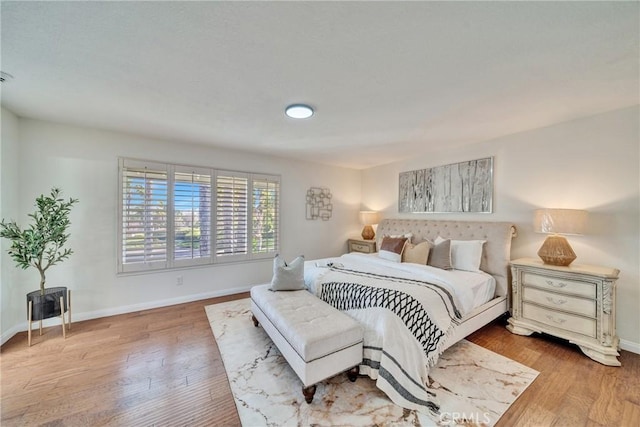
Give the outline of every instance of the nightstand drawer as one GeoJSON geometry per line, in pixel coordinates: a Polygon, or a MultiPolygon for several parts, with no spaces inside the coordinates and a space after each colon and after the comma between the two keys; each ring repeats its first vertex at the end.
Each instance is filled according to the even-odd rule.
{"type": "Polygon", "coordinates": [[[559,312],[553,310],[547,309],[531,304],[525,302],[523,305],[523,317],[532,320],[554,327],[570,331],[594,338],[596,337],[596,321],[594,320],[559,312]]]}
{"type": "Polygon", "coordinates": [[[563,293],[581,296],[596,299],[596,287],[595,283],[574,281],[556,277],[527,272],[522,272],[522,281],[524,286],[528,285],[563,293]]]}
{"type": "Polygon", "coordinates": [[[372,253],[376,253],[376,241],[374,240],[352,239],[348,239],[348,252],[372,253]]]}
{"type": "Polygon", "coordinates": [[[350,251],[353,252],[371,253],[372,249],[370,245],[363,244],[352,242],[350,246],[350,251]]]}
{"type": "Polygon", "coordinates": [[[507,327],[513,334],[530,335],[534,332],[542,332],[569,340],[580,347],[583,352],[592,359],[609,366],[620,366],[617,348],[619,340],[616,334],[616,283],[619,273],[617,269],[599,266],[583,265],[559,266],[544,264],[540,259],[524,258],[512,261],[512,310],[507,327]]]}
{"type": "Polygon", "coordinates": [[[596,318],[596,301],[592,299],[587,299],[556,293],[548,292],[538,289],[525,286],[523,289],[523,301],[528,302],[533,302],[554,309],[565,311],[596,318]]]}

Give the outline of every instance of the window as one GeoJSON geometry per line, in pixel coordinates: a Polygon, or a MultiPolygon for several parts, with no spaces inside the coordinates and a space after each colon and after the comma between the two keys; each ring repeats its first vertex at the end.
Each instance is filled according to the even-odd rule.
{"type": "Polygon", "coordinates": [[[143,164],[130,160],[122,169],[121,198],[122,202],[121,221],[122,252],[121,257],[122,264],[135,266],[149,269],[166,267],[167,255],[167,172],[166,165],[149,163],[143,164]]]}
{"type": "Polygon", "coordinates": [[[217,170],[207,168],[165,164],[127,159],[120,159],[120,180],[119,191],[121,206],[119,214],[119,246],[118,272],[141,271],[273,257],[279,247],[279,202],[280,178],[276,176],[217,170]]]}
{"type": "Polygon", "coordinates": [[[231,259],[243,258],[247,254],[248,226],[247,214],[249,205],[248,200],[248,174],[218,172],[216,180],[216,255],[221,258],[231,259]]]}
{"type": "Polygon", "coordinates": [[[280,183],[271,177],[254,175],[253,179],[252,194],[252,249],[254,254],[271,254],[276,252],[278,248],[279,210],[279,199],[280,183]]]}
{"type": "Polygon", "coordinates": [[[211,187],[212,177],[210,169],[176,167],[174,172],[173,191],[173,230],[174,242],[173,249],[175,266],[184,265],[210,263],[212,242],[211,235],[211,187]]]}

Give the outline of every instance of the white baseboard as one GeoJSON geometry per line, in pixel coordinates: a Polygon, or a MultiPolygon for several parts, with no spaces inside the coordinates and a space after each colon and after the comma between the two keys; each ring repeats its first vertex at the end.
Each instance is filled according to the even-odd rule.
{"type": "MultiPolygon", "coordinates": [[[[168,306],[218,297],[236,294],[249,291],[253,285],[249,285],[243,287],[190,295],[174,298],[148,302],[113,308],[81,313],[72,312],[72,322],[88,320],[98,318],[111,316],[168,306]]],[[[0,344],[3,344],[19,332],[26,331],[28,327],[27,322],[23,322],[15,325],[4,333],[2,335],[0,344]]],[[[60,322],[59,318],[51,318],[43,321],[43,327],[59,326],[60,322]]]]}
{"type": "Polygon", "coordinates": [[[624,350],[638,354],[640,354],[640,343],[638,343],[622,339],[621,338],[619,344],[621,349],[624,350]]]}
{"type": "Polygon", "coordinates": [[[3,344],[11,338],[16,334],[22,330],[26,330],[26,321],[25,324],[25,329],[20,329],[22,325],[15,325],[11,328],[3,333],[1,337],[0,345],[3,344]]]}
{"type": "MultiPolygon", "coordinates": [[[[249,291],[253,285],[249,285],[243,287],[190,295],[169,299],[160,300],[109,309],[99,310],[91,312],[79,313],[73,313],[73,321],[81,321],[110,316],[122,314],[185,303],[217,297],[225,296],[249,291]]],[[[0,345],[3,344],[19,332],[27,330],[27,321],[14,326],[2,334],[0,345]]],[[[638,354],[640,354],[640,344],[632,341],[621,339],[619,344],[621,349],[638,354]]],[[[46,327],[60,325],[59,319],[46,319],[42,325],[46,327]]]]}

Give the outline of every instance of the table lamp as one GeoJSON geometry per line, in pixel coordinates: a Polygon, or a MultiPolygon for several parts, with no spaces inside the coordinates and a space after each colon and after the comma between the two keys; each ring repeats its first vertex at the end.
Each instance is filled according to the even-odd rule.
{"type": "Polygon", "coordinates": [[[372,224],[377,224],[379,221],[379,213],[375,211],[360,211],[359,215],[360,221],[364,226],[361,234],[363,239],[367,240],[371,240],[375,237],[375,233],[372,227],[372,224]]]}
{"type": "Polygon", "coordinates": [[[587,215],[587,211],[572,209],[539,209],[534,211],[534,231],[540,233],[545,233],[550,234],[545,241],[537,253],[545,264],[560,266],[568,266],[576,259],[576,255],[565,237],[560,235],[579,235],[583,234],[586,227],[587,215]]]}

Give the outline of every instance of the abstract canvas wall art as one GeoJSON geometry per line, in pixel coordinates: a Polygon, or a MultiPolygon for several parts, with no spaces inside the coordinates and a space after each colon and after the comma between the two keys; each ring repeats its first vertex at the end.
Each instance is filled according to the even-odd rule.
{"type": "Polygon", "coordinates": [[[461,212],[492,213],[493,175],[493,157],[474,160],[400,173],[399,178],[399,197],[398,208],[400,213],[448,213],[461,212]]]}

